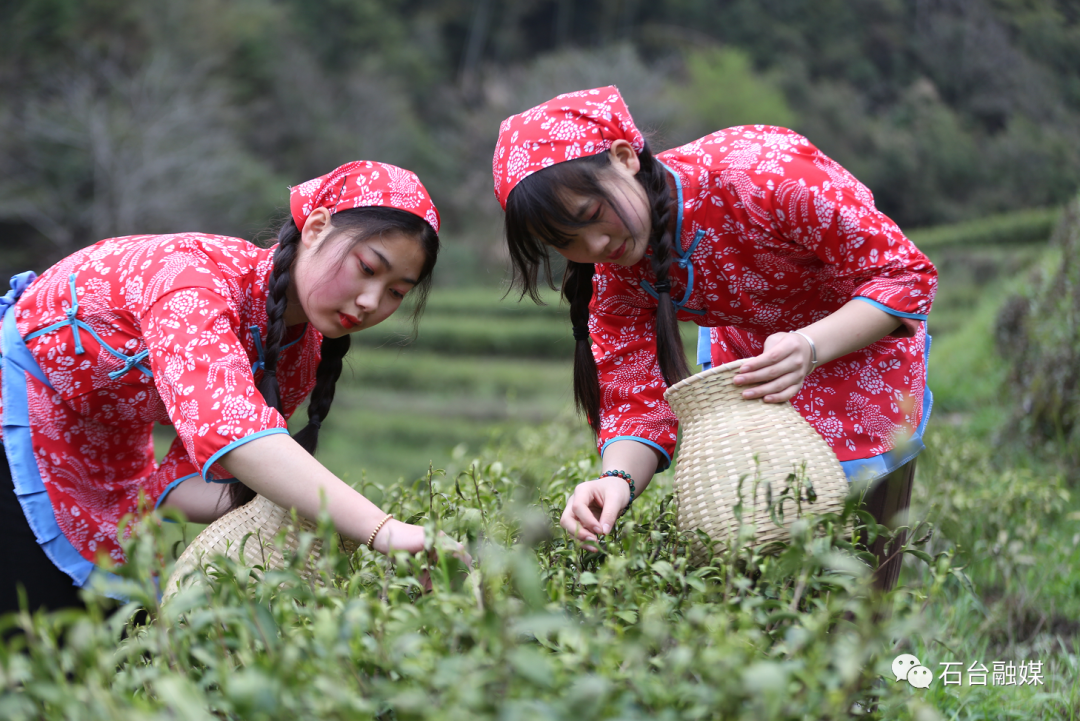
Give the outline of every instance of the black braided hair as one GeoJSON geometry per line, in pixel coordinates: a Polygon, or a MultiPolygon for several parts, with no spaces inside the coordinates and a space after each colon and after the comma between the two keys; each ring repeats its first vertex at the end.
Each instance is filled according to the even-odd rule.
{"type": "MultiPolygon", "coordinates": [[[[542,267],[549,286],[554,288],[548,247],[565,248],[572,242],[571,233],[588,225],[564,205],[566,193],[601,200],[619,214],[619,206],[612,201],[600,182],[606,177],[612,177],[610,155],[605,152],[550,166],[523,179],[508,196],[504,225],[514,275],[513,286],[539,303],[539,276],[542,267]]],[[[675,308],[670,299],[669,270],[675,254],[674,240],[669,224],[674,205],[663,168],[646,145],[638,155],[641,168],[635,177],[645,190],[650,208],[651,227],[649,244],[659,297],[656,329],[658,362],[666,383],[672,385],[690,374],[679,332],[675,308]]],[[[569,304],[575,339],[574,390],[576,406],[584,413],[595,432],[599,433],[600,391],[597,370],[587,334],[589,307],[593,292],[594,265],[567,262],[561,292],[569,304]]]]}
{"type": "Polygon", "coordinates": [[[658,295],[656,339],[657,343],[657,356],[662,373],[669,386],[690,375],[689,367],[678,328],[676,309],[670,297],[670,287],[669,271],[676,250],[673,234],[669,226],[674,207],[666,176],[667,172],[652,154],[647,145],[639,155],[640,169],[636,177],[646,190],[651,212],[651,232],[649,243],[652,250],[652,267],[656,277],[655,289],[658,295]]]}
{"type": "Polygon", "coordinates": [[[574,367],[574,391],[575,403],[579,411],[583,412],[594,431],[599,435],[599,423],[600,391],[597,369],[591,346],[591,341],[588,335],[589,307],[593,292],[592,280],[595,268],[593,264],[583,264],[567,262],[561,290],[570,307],[570,316],[575,338],[574,367]]]}
{"type": "MultiPolygon", "coordinates": [[[[439,239],[435,231],[424,219],[402,210],[382,207],[369,207],[344,210],[331,216],[332,230],[316,252],[323,252],[339,234],[346,234],[352,237],[339,258],[343,260],[355,245],[379,234],[396,232],[415,238],[423,249],[424,261],[417,284],[409,293],[414,334],[425,306],[439,249],[439,239]]],[[[276,374],[282,342],[286,334],[285,313],[288,302],[287,295],[301,235],[291,217],[279,231],[267,293],[267,331],[263,357],[264,363],[263,376],[257,387],[267,404],[282,412],[279,386],[276,374]]],[[[343,365],[343,359],[352,344],[348,334],[337,338],[322,338],[320,362],[316,370],[316,380],[308,404],[308,423],[296,434],[295,439],[305,450],[314,455],[318,446],[319,431],[329,413],[343,365]]],[[[229,499],[233,509],[255,498],[255,492],[238,482],[228,485],[229,499]]]]}

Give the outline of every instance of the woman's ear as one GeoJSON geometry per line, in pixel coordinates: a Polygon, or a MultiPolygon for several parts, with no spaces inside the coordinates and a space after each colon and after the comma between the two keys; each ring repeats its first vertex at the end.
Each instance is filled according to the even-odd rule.
{"type": "Polygon", "coordinates": [[[316,245],[321,237],[331,228],[331,213],[326,207],[318,207],[312,211],[305,222],[304,226],[301,230],[301,242],[305,247],[309,249],[316,245]]]}
{"type": "Polygon", "coordinates": [[[617,169],[629,171],[631,175],[635,175],[639,172],[641,167],[639,157],[630,142],[624,139],[617,139],[613,143],[608,152],[612,163],[617,169]]]}

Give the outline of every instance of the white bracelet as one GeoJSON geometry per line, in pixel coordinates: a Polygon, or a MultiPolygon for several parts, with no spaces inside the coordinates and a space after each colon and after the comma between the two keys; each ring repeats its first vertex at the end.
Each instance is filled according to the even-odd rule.
{"type": "Polygon", "coordinates": [[[809,343],[811,350],[811,364],[810,369],[811,371],[818,365],[816,346],[812,338],[805,334],[799,331],[789,331],[789,333],[797,334],[803,338],[809,343]]]}

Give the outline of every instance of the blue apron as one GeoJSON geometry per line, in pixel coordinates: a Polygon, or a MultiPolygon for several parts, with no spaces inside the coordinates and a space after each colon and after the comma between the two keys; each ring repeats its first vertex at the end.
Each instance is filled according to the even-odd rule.
{"type": "MultiPolygon", "coordinates": [[[[70,326],[72,330],[76,356],[85,352],[80,333],[84,332],[97,341],[101,348],[123,362],[123,366],[108,375],[114,380],[134,369],[151,378],[153,374],[146,362],[150,351],[144,350],[130,356],[109,346],[91,326],[76,317],[79,306],[74,273],[69,277],[71,300],[65,319],[30,334],[24,339],[18,334],[14,305],[36,278],[36,273],[28,271],[11,278],[11,291],[0,299],[0,314],[4,315],[0,333],[0,373],[2,377],[3,411],[2,415],[3,443],[10,467],[16,495],[38,543],[55,565],[70,576],[76,586],[83,587],[95,575],[115,576],[99,569],[79,553],[63,534],[57,523],[51,502],[43,483],[32,446],[28,407],[27,379],[29,374],[51,389],[51,385],[24,341],[70,326]]],[[[252,366],[253,374],[264,366],[264,349],[258,326],[250,326],[259,359],[252,366]]],[[[235,443],[215,454],[206,464],[204,478],[209,482],[234,483],[234,478],[212,479],[208,471],[217,458],[236,445],[235,443]]],[[[166,487],[155,505],[155,510],[180,483],[200,475],[196,473],[175,479],[166,487]]],[[[288,433],[287,429],[272,429],[241,439],[236,443],[245,443],[267,433],[288,433]]],[[[282,346],[283,351],[304,337],[303,331],[296,339],[282,346]]]]}
{"type": "Polygon", "coordinates": [[[96,575],[113,576],[98,568],[79,553],[60,530],[33,451],[28,409],[27,378],[32,376],[47,386],[52,387],[18,332],[14,308],[15,302],[37,277],[31,270],[11,278],[11,290],[0,300],[0,311],[4,315],[0,329],[0,368],[3,400],[2,419],[4,449],[9,463],[16,495],[38,543],[56,566],[71,577],[75,586],[83,587],[96,575]]]}

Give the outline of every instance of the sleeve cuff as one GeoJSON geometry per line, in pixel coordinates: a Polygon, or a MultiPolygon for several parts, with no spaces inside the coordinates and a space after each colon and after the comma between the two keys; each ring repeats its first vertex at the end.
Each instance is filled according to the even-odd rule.
{"type": "Polygon", "coordinates": [[[646,445],[658,451],[662,454],[662,459],[656,471],[658,473],[665,471],[670,467],[671,461],[671,456],[668,451],[658,444],[650,440],[639,437],[631,436],[619,436],[606,440],[600,450],[600,455],[602,459],[605,449],[613,442],[625,440],[632,440],[646,445]]]}
{"type": "Polygon", "coordinates": [[[921,321],[926,321],[929,316],[925,314],[921,314],[907,313],[890,308],[879,302],[864,296],[856,296],[855,299],[868,303],[891,315],[903,318],[921,321]]]}
{"type": "MultiPolygon", "coordinates": [[[[165,501],[168,495],[181,483],[189,479],[199,477],[199,474],[193,473],[178,478],[169,483],[165,488],[157,500],[154,506],[154,511],[158,510],[165,501]]],[[[170,519],[164,519],[168,522],[174,522],[170,519]]]]}
{"type": "Polygon", "coordinates": [[[262,437],[275,434],[289,434],[288,428],[269,428],[236,440],[230,443],[213,454],[202,467],[202,476],[206,482],[231,483],[237,480],[233,478],[223,478],[217,479],[211,476],[210,471],[214,464],[225,454],[249,442],[262,437]]]}
{"type": "Polygon", "coordinates": [[[864,296],[856,296],[854,299],[865,302],[900,320],[901,327],[889,335],[896,337],[914,337],[918,331],[919,326],[929,318],[926,314],[919,314],[907,313],[890,308],[879,302],[864,296]]]}

